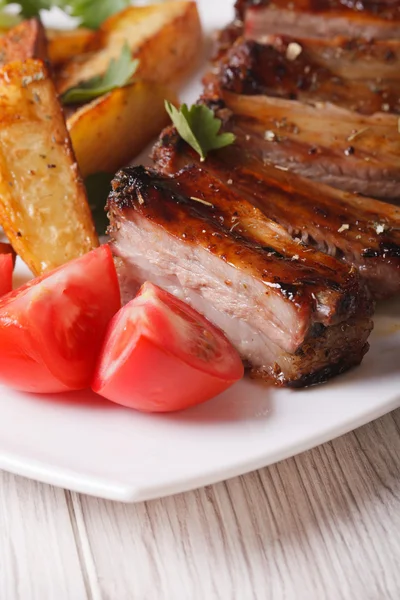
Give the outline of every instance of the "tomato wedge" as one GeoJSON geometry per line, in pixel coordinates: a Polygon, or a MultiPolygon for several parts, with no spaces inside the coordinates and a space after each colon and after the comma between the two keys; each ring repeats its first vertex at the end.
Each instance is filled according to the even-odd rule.
{"type": "Polygon", "coordinates": [[[29,392],[50,393],[89,388],[95,365],[109,321],[120,307],[120,294],[116,272],[109,246],[101,246],[95,250],[32,281],[0,299],[0,382],[16,389],[29,392]]]}
{"type": "Polygon", "coordinates": [[[13,257],[11,253],[3,254],[0,253],[0,297],[8,293],[12,290],[13,261],[13,257]]]}
{"type": "Polygon", "coordinates": [[[237,352],[221,331],[190,307],[173,296],[150,283],[145,283],[136,298],[121,309],[110,323],[92,386],[95,392],[116,403],[146,412],[168,412],[183,409],[210,399],[228,388],[243,376],[243,364],[237,352]]]}

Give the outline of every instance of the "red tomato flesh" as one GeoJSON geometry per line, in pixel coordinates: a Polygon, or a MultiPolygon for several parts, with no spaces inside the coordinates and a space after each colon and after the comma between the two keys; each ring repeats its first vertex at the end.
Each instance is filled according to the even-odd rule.
{"type": "Polygon", "coordinates": [[[12,290],[13,261],[13,258],[11,254],[0,254],[0,297],[8,293],[12,290]]]}
{"type": "Polygon", "coordinates": [[[48,393],[82,389],[90,386],[95,365],[108,324],[120,307],[120,294],[117,276],[111,252],[108,246],[101,246],[95,250],[32,281],[0,299],[0,383],[22,391],[48,393]]]}
{"type": "Polygon", "coordinates": [[[146,412],[169,412],[183,409],[210,399],[228,388],[243,376],[243,364],[237,352],[221,331],[190,307],[173,296],[150,283],[145,283],[136,298],[123,307],[110,323],[92,386],[95,392],[116,403],[146,412]]]}

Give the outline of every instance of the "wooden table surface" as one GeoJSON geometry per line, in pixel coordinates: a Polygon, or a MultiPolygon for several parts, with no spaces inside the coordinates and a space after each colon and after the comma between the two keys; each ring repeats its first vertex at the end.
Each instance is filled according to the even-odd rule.
{"type": "Polygon", "coordinates": [[[0,472],[0,600],[248,600],[252,599],[301,600],[400,600],[400,414],[399,410],[330,443],[263,470],[193,492],[136,505],[125,505],[83,496],[0,472]]]}

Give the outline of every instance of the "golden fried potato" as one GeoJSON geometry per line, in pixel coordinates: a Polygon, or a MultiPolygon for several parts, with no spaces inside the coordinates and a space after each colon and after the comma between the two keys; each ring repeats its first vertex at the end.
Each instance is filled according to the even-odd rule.
{"type": "Polygon", "coordinates": [[[79,28],[72,30],[62,30],[50,29],[46,30],[48,41],[48,48],[49,58],[53,66],[57,66],[66,62],[87,51],[90,46],[93,51],[96,37],[96,33],[92,30],[84,28],[79,28]]]}
{"type": "Polygon", "coordinates": [[[87,202],[85,189],[80,177],[56,91],[43,62],[38,60],[29,60],[24,63],[12,62],[0,69],[0,223],[13,247],[36,275],[49,270],[85,253],[98,245],[98,241],[87,202]]]}
{"type": "Polygon", "coordinates": [[[90,46],[93,51],[74,58],[58,71],[56,79],[57,90],[61,93],[83,81],[98,75],[104,74],[111,60],[119,57],[124,44],[128,43],[134,57],[140,60],[136,77],[149,81],[170,85],[179,81],[185,73],[191,70],[201,52],[202,42],[202,33],[196,3],[189,1],[172,1],[163,3],[139,7],[135,6],[127,8],[106,20],[98,31],[90,46]]]}
{"type": "Polygon", "coordinates": [[[115,90],[85,105],[79,109],[68,119],[67,123],[72,143],[81,173],[84,177],[100,171],[114,172],[119,168],[129,163],[169,122],[169,118],[164,108],[164,98],[173,103],[177,102],[175,95],[163,86],[158,84],[143,82],[136,82],[126,87],[115,90]]]}
{"type": "Polygon", "coordinates": [[[29,58],[37,58],[43,60],[47,60],[47,42],[45,30],[39,18],[34,18],[24,21],[15,27],[9,30],[4,36],[0,38],[0,67],[12,61],[23,61],[29,58]]]}

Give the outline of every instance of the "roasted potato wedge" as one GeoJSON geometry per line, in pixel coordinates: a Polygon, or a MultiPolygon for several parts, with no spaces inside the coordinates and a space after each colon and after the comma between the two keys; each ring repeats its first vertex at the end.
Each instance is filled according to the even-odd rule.
{"type": "Polygon", "coordinates": [[[50,29],[46,30],[48,41],[48,50],[49,58],[53,66],[57,66],[66,62],[88,51],[88,49],[94,50],[97,37],[95,31],[85,28],[80,28],[72,30],[60,30],[50,29]]]}
{"type": "Polygon", "coordinates": [[[36,275],[49,270],[87,252],[98,245],[98,241],[87,202],[85,189],[80,177],[62,112],[53,83],[43,62],[38,60],[29,60],[25,62],[12,62],[0,69],[0,223],[13,247],[36,275]]]}
{"type": "Polygon", "coordinates": [[[56,78],[57,89],[61,93],[83,81],[105,72],[111,60],[119,57],[124,44],[128,43],[134,57],[141,61],[135,77],[170,85],[178,81],[193,67],[196,57],[200,55],[202,43],[201,26],[195,1],[172,1],[161,4],[157,4],[140,7],[129,7],[106,20],[91,43],[91,52],[74,58],[58,71],[56,78]]]}
{"type": "Polygon", "coordinates": [[[128,86],[113,91],[85,105],[79,109],[68,119],[67,124],[80,170],[84,177],[100,171],[113,172],[130,162],[161,130],[169,122],[169,118],[164,108],[164,99],[168,99],[173,103],[177,102],[175,95],[163,86],[149,82],[136,82],[128,86]]]}
{"type": "Polygon", "coordinates": [[[47,60],[47,40],[45,30],[39,18],[35,18],[24,21],[15,27],[9,30],[4,36],[0,38],[0,67],[12,61],[23,61],[32,58],[37,58],[43,60],[47,60]]]}

